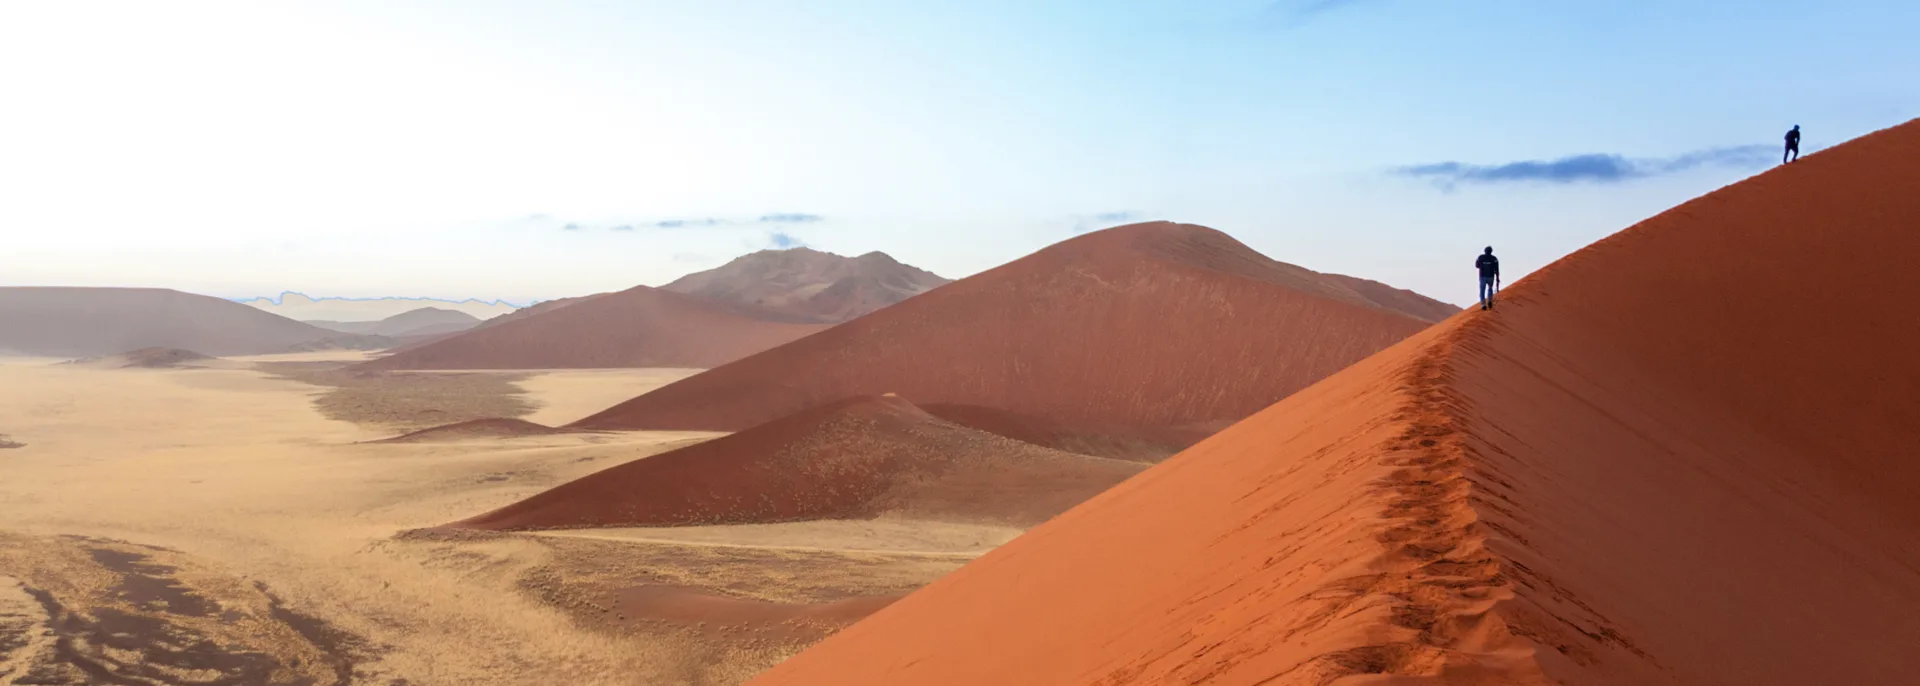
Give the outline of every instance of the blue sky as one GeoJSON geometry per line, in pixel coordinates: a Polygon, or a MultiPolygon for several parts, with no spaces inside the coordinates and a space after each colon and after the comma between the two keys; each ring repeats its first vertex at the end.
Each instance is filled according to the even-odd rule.
{"type": "Polygon", "coordinates": [[[1919,116],[1920,2],[1446,2],[1387,0],[1092,2],[714,2],[11,3],[0,7],[0,206],[0,285],[155,285],[233,297],[297,290],[313,295],[542,299],[661,283],[759,248],[805,245],[850,255],[877,249],[947,276],[965,276],[1089,229],[1145,218],[1214,225],[1281,261],[1387,281],[1460,304],[1473,300],[1470,257],[1491,243],[1515,276],[1675,204],[1766,168],[1789,125],[1803,125],[1809,151],[1919,116]]]}

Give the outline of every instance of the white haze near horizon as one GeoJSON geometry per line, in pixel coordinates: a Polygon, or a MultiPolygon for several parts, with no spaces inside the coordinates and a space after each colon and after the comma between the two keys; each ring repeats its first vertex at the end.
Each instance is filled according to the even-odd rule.
{"type": "Polygon", "coordinates": [[[536,303],[511,303],[500,300],[486,301],[478,299],[447,299],[397,296],[375,297],[317,297],[295,292],[285,292],[275,296],[232,299],[241,304],[300,321],[371,322],[420,309],[434,309],[460,311],[483,320],[501,316],[536,303]]]}
{"type": "Polygon", "coordinates": [[[1282,262],[1378,280],[1458,304],[1473,299],[1468,258],[1493,243],[1515,277],[1660,210],[1752,173],[1750,168],[1703,167],[1629,182],[1502,184],[1443,189],[1387,170],[1442,161],[1489,165],[1599,152],[1655,160],[1723,146],[1772,145],[1788,123],[1806,123],[1811,149],[1896,123],[1919,112],[1912,89],[1886,85],[1920,50],[1901,37],[1920,15],[1910,4],[1878,0],[1838,8],[1791,2],[1663,7],[1630,3],[1354,3],[1291,17],[1268,1],[884,3],[456,2],[72,2],[0,3],[0,285],[160,286],[236,299],[295,291],[319,297],[405,296],[526,302],[660,284],[757,249],[804,244],[849,256],[876,250],[949,278],[965,277],[1089,229],[1140,219],[1168,219],[1217,227],[1282,262]],[[1785,35],[1794,23],[1793,52],[1751,37],[1785,35]]]}

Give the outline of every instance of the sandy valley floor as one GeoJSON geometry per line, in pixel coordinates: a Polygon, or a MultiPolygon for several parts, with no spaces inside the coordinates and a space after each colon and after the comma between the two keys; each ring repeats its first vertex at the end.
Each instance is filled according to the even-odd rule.
{"type": "MultiPolygon", "coordinates": [[[[328,419],[315,405],[330,389],[250,369],[113,370],[0,358],[0,431],[22,447],[0,449],[0,683],[383,684],[734,683],[865,612],[927,582],[1019,532],[1005,529],[890,521],[509,535],[460,535],[415,531],[492,509],[597,469],[713,436],[693,433],[578,434],[423,444],[361,444],[394,435],[396,425],[328,419]]],[[[690,373],[686,370],[516,372],[531,421],[559,425],[690,373]]],[[[253,362],[324,362],[314,355],[253,362]]]]}

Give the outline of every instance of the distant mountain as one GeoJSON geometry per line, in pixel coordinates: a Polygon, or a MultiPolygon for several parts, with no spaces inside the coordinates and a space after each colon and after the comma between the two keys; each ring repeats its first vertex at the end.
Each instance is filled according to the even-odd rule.
{"type": "Polygon", "coordinates": [[[529,369],[662,367],[709,368],[795,340],[827,327],[823,324],[794,321],[791,317],[746,306],[640,286],[624,291],[585,297],[549,307],[540,313],[405,346],[384,357],[357,365],[363,369],[529,369]]]}
{"type": "Polygon", "coordinates": [[[428,307],[424,307],[372,322],[350,322],[310,320],[305,323],[346,333],[379,335],[401,338],[446,334],[467,330],[480,324],[482,320],[462,311],[428,307]]]}
{"type": "Polygon", "coordinates": [[[460,311],[482,320],[510,313],[520,308],[506,302],[471,299],[457,301],[429,298],[386,297],[365,299],[330,297],[314,298],[300,293],[288,291],[276,298],[266,297],[236,300],[240,303],[295,320],[308,321],[349,322],[372,322],[422,308],[432,308],[460,311]]]}
{"type": "Polygon", "coordinates": [[[30,355],[65,357],[105,356],[148,348],[177,348],[215,356],[280,353],[301,349],[342,348],[374,348],[392,344],[393,339],[343,333],[306,324],[220,298],[164,289],[120,288],[8,287],[0,289],[0,348],[30,355]]]}
{"type": "Polygon", "coordinates": [[[951,280],[899,262],[884,253],[872,252],[852,258],[802,247],[783,250],[765,250],[745,255],[717,268],[687,275],[660,288],[666,290],[727,302],[759,307],[815,322],[836,323],[850,320],[945,284],[951,280]]]}
{"type": "Polygon", "coordinates": [[[529,317],[552,311],[578,303],[607,295],[608,293],[595,294],[543,301],[538,302],[510,313],[481,322],[476,328],[488,328],[520,320],[529,317]]]}

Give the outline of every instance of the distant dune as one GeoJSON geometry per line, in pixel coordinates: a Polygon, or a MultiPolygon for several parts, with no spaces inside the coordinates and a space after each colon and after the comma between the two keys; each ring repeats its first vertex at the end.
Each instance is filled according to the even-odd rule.
{"type": "Polygon", "coordinates": [[[610,468],[458,524],[471,529],[517,529],[760,523],[815,519],[872,518],[886,513],[918,518],[1026,526],[1043,520],[1137,473],[1143,465],[1054,451],[945,422],[894,396],[856,398],[824,405],[735,434],[610,468]]]}
{"type": "Polygon", "coordinates": [[[214,356],[280,353],[318,345],[353,348],[375,347],[384,341],[359,337],[309,325],[219,298],[160,289],[32,287],[0,287],[0,347],[26,354],[55,357],[103,356],[147,348],[176,348],[214,356]]]}
{"type": "Polygon", "coordinates": [[[1287,399],[1036,529],[763,674],[753,685],[1192,684],[1905,684],[1920,666],[1920,466],[1913,443],[1920,410],[1920,281],[1911,274],[1920,246],[1920,120],[1813,154],[1687,203],[1592,245],[1508,287],[1495,311],[1467,311],[1287,399]]]}
{"type": "Polygon", "coordinates": [[[894,392],[927,409],[963,407],[953,418],[992,417],[996,423],[1046,427],[1050,435],[1128,436],[1149,434],[1184,446],[1429,325],[1426,321],[1382,305],[1329,276],[1271,260],[1216,230],[1188,225],[1150,222],[1082,235],[989,271],[944,286],[818,334],[668,385],[580,421],[577,428],[737,431],[817,404],[854,396],[894,392]]]}
{"type": "Polygon", "coordinates": [[[1344,286],[1377,306],[1405,314],[1425,321],[1436,322],[1443,320],[1461,311],[1460,307],[1424,296],[1410,290],[1396,288],[1380,282],[1337,274],[1324,274],[1326,278],[1333,283],[1344,286]]]}
{"type": "Polygon", "coordinates": [[[802,247],[782,250],[765,250],[742,256],[716,269],[690,274],[660,288],[666,290],[759,307],[818,322],[835,323],[850,320],[950,282],[932,273],[900,263],[884,253],[874,252],[851,258],[802,247]]]}
{"type": "Polygon", "coordinates": [[[351,322],[312,320],[305,322],[316,326],[346,333],[378,335],[399,338],[419,337],[454,333],[473,328],[483,321],[462,311],[428,307],[413,310],[372,322],[351,322]]]}
{"type": "Polygon", "coordinates": [[[605,294],[592,295],[543,301],[507,314],[482,321],[473,326],[454,331],[401,336],[397,344],[385,352],[389,354],[398,354],[438,342],[461,334],[470,330],[488,328],[517,321],[578,302],[598,297],[605,294]]]}
{"type": "Polygon", "coordinates": [[[367,322],[376,321],[414,310],[429,308],[458,311],[483,320],[510,313],[520,308],[502,301],[489,302],[473,299],[458,301],[430,298],[389,297],[371,298],[312,297],[289,291],[281,294],[278,298],[264,297],[236,300],[242,304],[297,320],[344,322],[367,322]]]}
{"type": "Polygon", "coordinates": [[[483,321],[474,328],[481,328],[497,326],[558,309],[581,302],[604,296],[610,294],[602,293],[589,295],[543,301],[507,314],[483,321]]]}
{"type": "Polygon", "coordinates": [[[590,297],[516,320],[472,329],[358,365],[364,369],[524,369],[716,366],[822,330],[823,325],[782,321],[765,312],[642,286],[620,292],[590,297]]]}

